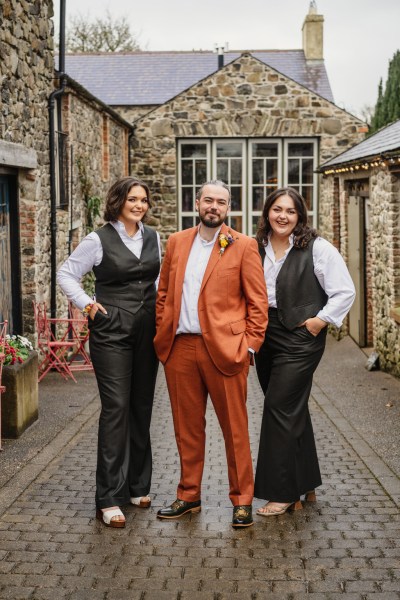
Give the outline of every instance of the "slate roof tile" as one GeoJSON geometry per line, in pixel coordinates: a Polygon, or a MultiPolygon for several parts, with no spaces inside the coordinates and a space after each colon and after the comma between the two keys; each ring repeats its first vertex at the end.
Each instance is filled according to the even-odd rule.
{"type": "Polygon", "coordinates": [[[366,139],[352,147],[352,148],[338,155],[332,159],[322,164],[319,168],[320,171],[327,167],[339,165],[349,162],[376,156],[400,149],[400,119],[392,124],[388,125],[366,139]]]}
{"type": "MultiPolygon", "coordinates": [[[[112,106],[137,105],[161,105],[217,70],[218,55],[210,51],[195,51],[191,52],[153,52],[86,54],[66,54],[66,73],[77,81],[90,92],[105,103],[112,106]]],[[[320,61],[306,62],[303,50],[255,50],[249,52],[261,61],[323,97],[333,102],[333,98],[324,62],[320,61]]],[[[242,51],[232,51],[225,54],[225,65],[241,56],[242,51]]]]}

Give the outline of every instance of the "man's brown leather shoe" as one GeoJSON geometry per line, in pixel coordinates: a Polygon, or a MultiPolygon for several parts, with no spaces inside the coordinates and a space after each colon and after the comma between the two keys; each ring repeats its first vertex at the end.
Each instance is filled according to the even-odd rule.
{"type": "Polygon", "coordinates": [[[157,512],[157,517],[164,519],[173,519],[178,518],[189,512],[196,513],[201,511],[201,501],[191,502],[176,499],[169,507],[161,509],[157,512]]]}
{"type": "Polygon", "coordinates": [[[234,506],[233,510],[232,527],[235,528],[248,527],[253,525],[252,510],[252,505],[240,505],[238,506],[234,506]]]}

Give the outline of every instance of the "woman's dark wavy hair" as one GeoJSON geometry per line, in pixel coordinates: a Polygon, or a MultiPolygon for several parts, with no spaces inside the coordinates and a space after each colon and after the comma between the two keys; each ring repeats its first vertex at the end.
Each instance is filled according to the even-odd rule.
{"type": "MultiPolygon", "coordinates": [[[[149,208],[152,207],[149,187],[142,181],[136,178],[128,176],[129,177],[124,177],[118,180],[112,185],[108,191],[106,199],[106,204],[104,214],[104,221],[116,221],[120,214],[129,192],[132,187],[137,186],[143,187],[146,192],[149,208]]],[[[147,214],[146,214],[143,220],[145,222],[147,214]]]]}
{"type": "Polygon", "coordinates": [[[309,227],[308,222],[307,207],[304,199],[294,188],[288,187],[284,187],[276,190],[267,196],[262,213],[257,228],[256,239],[260,245],[268,245],[269,235],[272,229],[269,222],[268,217],[269,212],[272,206],[278,198],[284,195],[288,195],[293,200],[295,208],[298,214],[298,222],[293,232],[294,238],[294,247],[301,248],[306,248],[312,238],[316,238],[318,234],[315,229],[309,227]]]}

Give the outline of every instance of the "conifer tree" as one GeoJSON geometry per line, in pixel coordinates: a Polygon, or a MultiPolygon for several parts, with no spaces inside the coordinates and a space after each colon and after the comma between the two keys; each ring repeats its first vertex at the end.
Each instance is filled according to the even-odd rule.
{"type": "Polygon", "coordinates": [[[384,93],[382,79],[380,81],[378,91],[378,97],[371,123],[370,134],[375,132],[379,129],[388,124],[400,119],[400,51],[397,50],[389,64],[388,75],[384,93]]]}

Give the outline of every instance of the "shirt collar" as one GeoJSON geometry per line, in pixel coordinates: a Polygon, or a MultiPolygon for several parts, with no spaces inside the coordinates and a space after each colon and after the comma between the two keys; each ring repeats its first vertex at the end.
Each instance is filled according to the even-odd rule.
{"type": "Polygon", "coordinates": [[[126,229],[124,223],[118,220],[116,221],[112,221],[112,224],[119,233],[126,236],[130,239],[139,239],[143,236],[144,228],[142,221],[138,221],[138,230],[135,235],[131,237],[127,234],[126,229]]]}
{"type": "MultiPolygon", "coordinates": [[[[275,258],[271,243],[265,244],[264,242],[264,245],[266,253],[273,262],[278,262],[284,260],[287,256],[290,251],[293,247],[294,243],[294,236],[292,233],[289,237],[289,246],[287,250],[285,252],[284,256],[282,257],[277,261],[275,261],[275,258]]],[[[270,241],[270,239],[271,235],[268,236],[268,241],[270,241]]]]}

